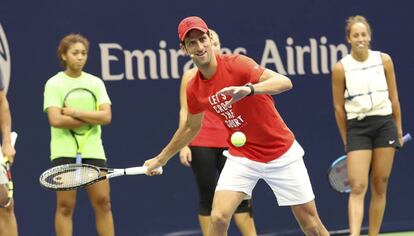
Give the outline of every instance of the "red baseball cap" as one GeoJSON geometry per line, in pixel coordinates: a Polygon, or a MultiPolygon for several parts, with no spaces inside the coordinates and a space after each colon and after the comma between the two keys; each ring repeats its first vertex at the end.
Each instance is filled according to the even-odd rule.
{"type": "Polygon", "coordinates": [[[199,30],[205,33],[209,30],[207,25],[200,17],[196,16],[192,16],[185,18],[179,23],[178,28],[178,35],[181,42],[184,41],[186,35],[190,30],[195,29],[199,30]]]}

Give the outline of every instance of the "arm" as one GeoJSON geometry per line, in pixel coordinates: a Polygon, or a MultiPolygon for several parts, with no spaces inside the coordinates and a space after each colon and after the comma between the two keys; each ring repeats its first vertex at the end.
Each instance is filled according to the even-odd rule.
{"type": "Polygon", "coordinates": [[[62,108],[62,115],[68,116],[74,119],[76,119],[84,122],[85,123],[95,125],[105,125],[110,124],[112,117],[111,109],[111,105],[107,103],[106,103],[99,105],[99,110],[97,111],[81,111],[70,107],[66,107],[62,108]]]}
{"type": "MultiPolygon", "coordinates": [[[[279,94],[286,91],[291,89],[293,86],[289,78],[266,68],[259,79],[258,83],[252,85],[253,87],[253,94],[265,94],[272,95],[279,94]]],[[[223,89],[217,93],[219,94],[223,94],[232,96],[232,99],[225,105],[228,107],[234,103],[245,97],[251,93],[252,89],[246,86],[232,86],[223,89]]]]}
{"type": "Polygon", "coordinates": [[[9,162],[13,164],[15,154],[16,152],[14,148],[11,143],[11,117],[8,100],[7,99],[4,90],[0,90],[0,123],[2,135],[2,150],[1,150],[4,156],[9,158],[9,162]]]}
{"type": "Polygon", "coordinates": [[[62,96],[59,89],[58,82],[50,79],[45,85],[44,94],[44,103],[43,108],[44,112],[47,112],[49,124],[54,128],[71,129],[78,128],[87,125],[87,123],[73,118],[73,117],[66,115],[62,114],[62,103],[61,98],[62,96]]]}
{"type": "MultiPolygon", "coordinates": [[[[183,74],[180,87],[180,104],[179,123],[179,127],[184,126],[187,120],[187,115],[188,111],[187,104],[186,90],[188,82],[193,78],[197,71],[197,70],[198,69],[194,68],[183,74]]],[[[190,163],[192,159],[191,151],[188,146],[186,146],[180,150],[179,154],[180,162],[185,166],[190,167],[190,163]]]]}
{"type": "Polygon", "coordinates": [[[65,106],[62,110],[62,114],[82,121],[88,124],[95,125],[106,125],[111,123],[112,116],[110,99],[106,90],[105,85],[101,79],[96,79],[93,85],[93,90],[97,100],[97,104],[99,105],[97,110],[91,111],[83,111],[69,106],[65,106]]]}
{"type": "Polygon", "coordinates": [[[84,122],[67,115],[63,115],[62,112],[62,108],[58,107],[48,107],[47,110],[48,117],[49,123],[52,127],[57,128],[72,129],[81,127],[85,125],[87,125],[88,124],[84,122]]]}
{"type": "Polygon", "coordinates": [[[150,171],[160,166],[164,166],[167,162],[170,159],[181,149],[187,145],[197,134],[201,127],[203,117],[203,113],[195,114],[187,113],[187,119],[186,123],[178,128],[171,140],[163,150],[155,157],[146,161],[145,161],[144,165],[148,167],[148,173],[152,173],[150,171]]]}
{"type": "MultiPolygon", "coordinates": [[[[259,79],[259,83],[253,85],[254,90],[254,94],[263,94],[274,95],[279,94],[288,90],[292,89],[293,86],[289,78],[285,76],[268,69],[265,69],[265,70],[259,79]]],[[[250,94],[250,89],[248,91],[250,94]]]]}
{"type": "Polygon", "coordinates": [[[346,137],[346,114],[344,105],[345,105],[344,93],[345,91],[345,74],[343,66],[341,63],[337,63],[334,67],[332,73],[332,88],[333,102],[336,122],[343,142],[345,146],[347,142],[346,137]]]}
{"type": "Polygon", "coordinates": [[[389,98],[392,104],[392,113],[397,127],[398,137],[401,144],[402,145],[403,145],[403,141],[402,140],[403,134],[401,116],[400,102],[399,101],[397,88],[396,81],[395,72],[393,62],[391,58],[388,54],[382,53],[381,52],[381,56],[384,66],[385,74],[387,82],[389,94],[389,98]]]}

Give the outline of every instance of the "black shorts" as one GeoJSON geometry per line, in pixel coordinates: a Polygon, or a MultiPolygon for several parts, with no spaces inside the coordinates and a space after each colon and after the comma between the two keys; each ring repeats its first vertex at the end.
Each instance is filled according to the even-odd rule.
{"type": "MultiPolygon", "coordinates": [[[[196,180],[199,194],[199,207],[198,211],[199,215],[205,216],[209,216],[211,212],[212,208],[212,204],[214,196],[215,190],[219,176],[226,162],[226,158],[223,154],[223,151],[227,148],[212,148],[206,147],[190,146],[192,153],[192,160],[191,164],[192,170],[196,180]]],[[[252,214],[251,198],[246,200],[243,200],[236,210],[235,214],[236,213],[243,213],[248,212],[251,216],[252,214]]]]}
{"type": "Polygon", "coordinates": [[[391,114],[387,116],[368,116],[361,120],[353,119],[347,121],[347,139],[346,152],[349,152],[357,150],[370,150],[375,148],[386,147],[390,147],[399,148],[402,146],[399,142],[396,124],[391,114]]]}
{"type": "MultiPolygon", "coordinates": [[[[66,164],[73,164],[76,162],[76,158],[70,157],[59,157],[52,160],[52,165],[53,167],[66,164]]],[[[84,158],[83,157],[82,162],[83,164],[87,164],[92,165],[99,167],[103,167],[103,168],[107,167],[107,163],[106,160],[102,159],[84,158]]]]}

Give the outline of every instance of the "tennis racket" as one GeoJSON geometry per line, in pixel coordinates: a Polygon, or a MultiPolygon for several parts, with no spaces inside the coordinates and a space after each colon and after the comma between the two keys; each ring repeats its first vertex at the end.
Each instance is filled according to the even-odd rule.
{"type": "MultiPolygon", "coordinates": [[[[73,190],[82,187],[87,186],[106,179],[110,179],[115,177],[127,175],[136,175],[145,174],[148,168],[145,166],[134,167],[122,169],[105,168],[97,167],[92,165],[84,164],[66,164],[50,168],[41,174],[39,181],[42,186],[48,189],[56,191],[62,191],[73,190]]],[[[158,174],[162,174],[163,172],[162,166],[154,170],[158,174]]]]}
{"type": "MultiPolygon", "coordinates": [[[[75,110],[82,111],[94,111],[98,110],[97,99],[93,92],[85,88],[74,88],[67,93],[64,98],[63,102],[63,106],[68,107],[74,108],[75,110]]],[[[83,147],[87,140],[90,134],[97,125],[86,124],[88,125],[73,129],[69,129],[72,136],[73,136],[77,146],[76,157],[76,164],[82,164],[82,153],[83,147]]]]}
{"type": "MultiPolygon", "coordinates": [[[[2,200],[4,199],[0,199],[0,207],[7,207],[11,204],[13,197],[13,192],[14,188],[12,178],[10,167],[9,159],[7,157],[3,156],[3,154],[1,150],[1,145],[0,147],[0,157],[2,160],[0,168],[0,188],[4,188],[0,192],[3,191],[8,196],[4,196],[5,201],[2,200]]],[[[16,132],[12,132],[11,135],[11,142],[14,147],[18,135],[17,134],[16,132]]]]}
{"type": "MultiPolygon", "coordinates": [[[[330,184],[331,187],[335,190],[341,193],[348,193],[352,190],[349,184],[346,155],[343,155],[335,160],[331,165],[328,170],[328,180],[330,184]]],[[[407,134],[403,136],[403,142],[405,143],[411,140],[412,136],[408,133],[407,134]]]]}

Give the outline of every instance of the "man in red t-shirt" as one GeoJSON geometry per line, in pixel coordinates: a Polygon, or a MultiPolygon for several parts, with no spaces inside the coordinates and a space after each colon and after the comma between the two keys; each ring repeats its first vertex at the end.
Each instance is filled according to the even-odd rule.
{"type": "Polygon", "coordinates": [[[159,155],[145,162],[149,175],[154,175],[153,169],[159,166],[164,166],[168,160],[195,137],[201,127],[204,111],[210,111],[222,120],[230,134],[239,130],[246,135],[248,141],[241,147],[237,147],[230,144],[228,152],[223,152],[227,159],[216,188],[211,215],[211,226],[210,235],[226,235],[230,220],[236,208],[245,197],[251,194],[258,180],[263,179],[272,189],[280,206],[290,206],[299,224],[306,235],[330,235],[319,218],[315,205],[313,192],[306,168],[302,159],[304,152],[292,133],[286,125],[276,109],[271,95],[279,94],[292,88],[291,82],[287,77],[260,66],[250,58],[240,55],[215,55],[211,45],[211,36],[207,25],[200,17],[192,16],[182,20],[178,27],[178,32],[183,51],[190,56],[198,69],[197,73],[187,86],[187,97],[188,111],[186,124],[179,127],[169,144],[165,147],[159,155]]]}
{"type": "MultiPolygon", "coordinates": [[[[228,149],[229,145],[227,139],[229,133],[221,119],[214,113],[207,111],[204,114],[202,125],[199,132],[189,145],[180,150],[179,157],[182,164],[191,168],[195,178],[198,190],[198,218],[202,235],[208,235],[211,220],[210,219],[214,194],[219,177],[227,159],[222,152],[228,149]]],[[[252,200],[250,196],[242,201],[236,209],[233,219],[241,235],[246,236],[253,236],[257,235],[253,217],[252,200]]],[[[196,66],[184,73],[182,77],[180,89],[180,113],[179,126],[185,125],[188,111],[187,100],[187,85],[195,76],[198,70],[196,66]]],[[[212,47],[215,53],[221,54],[221,47],[218,34],[210,28],[209,31],[212,37],[212,47]]]]}

